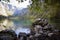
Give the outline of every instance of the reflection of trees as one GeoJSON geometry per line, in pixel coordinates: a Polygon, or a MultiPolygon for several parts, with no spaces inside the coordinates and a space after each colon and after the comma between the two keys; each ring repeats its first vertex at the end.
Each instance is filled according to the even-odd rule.
{"type": "Polygon", "coordinates": [[[13,24],[14,25],[12,21],[5,19],[6,20],[2,20],[0,23],[0,32],[2,30],[9,29],[13,29],[14,30],[13,24]]]}

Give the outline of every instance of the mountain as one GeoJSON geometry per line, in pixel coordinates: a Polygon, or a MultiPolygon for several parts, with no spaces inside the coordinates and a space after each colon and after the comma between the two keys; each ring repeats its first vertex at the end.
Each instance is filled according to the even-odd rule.
{"type": "Polygon", "coordinates": [[[27,14],[28,10],[28,8],[24,8],[20,10],[18,9],[15,10],[13,16],[22,16],[26,14],[27,14]]]}

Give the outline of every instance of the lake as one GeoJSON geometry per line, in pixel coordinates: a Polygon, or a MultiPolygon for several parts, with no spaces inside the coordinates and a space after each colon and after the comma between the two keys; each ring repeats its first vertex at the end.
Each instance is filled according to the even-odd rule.
{"type": "Polygon", "coordinates": [[[16,33],[17,34],[20,32],[30,33],[30,26],[28,26],[32,23],[30,23],[26,20],[24,20],[16,19],[18,20],[14,19],[3,19],[1,20],[0,21],[0,31],[7,29],[12,30],[14,30],[16,33]]]}

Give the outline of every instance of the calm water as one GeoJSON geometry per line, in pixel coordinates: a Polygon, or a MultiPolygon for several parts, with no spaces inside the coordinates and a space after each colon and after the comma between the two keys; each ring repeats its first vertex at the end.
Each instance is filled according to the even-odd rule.
{"type": "Polygon", "coordinates": [[[30,26],[29,28],[30,23],[26,20],[15,20],[17,19],[13,20],[3,19],[4,20],[0,20],[0,31],[7,29],[10,29],[15,31],[17,35],[20,31],[21,32],[30,33],[30,26]]]}

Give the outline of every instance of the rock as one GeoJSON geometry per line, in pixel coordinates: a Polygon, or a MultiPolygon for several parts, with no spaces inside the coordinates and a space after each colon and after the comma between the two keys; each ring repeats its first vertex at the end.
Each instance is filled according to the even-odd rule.
{"type": "Polygon", "coordinates": [[[27,36],[26,33],[20,32],[18,36],[18,40],[27,40],[27,36]]]}
{"type": "Polygon", "coordinates": [[[45,19],[39,19],[35,21],[32,25],[34,27],[36,26],[34,25],[39,25],[43,27],[47,25],[48,23],[49,22],[45,19]]]}
{"type": "Polygon", "coordinates": [[[35,36],[31,35],[29,36],[29,40],[35,40],[35,36]]]}
{"type": "Polygon", "coordinates": [[[32,31],[36,34],[33,35],[34,37],[37,37],[35,38],[36,40],[57,40],[60,39],[60,37],[58,31],[57,30],[55,30],[55,28],[53,27],[54,26],[48,23],[48,21],[46,19],[38,19],[32,25],[34,30],[32,31]],[[39,33],[40,35],[38,35],[39,33]],[[56,35],[57,37],[55,37],[56,35]],[[54,36],[52,37],[52,36],[54,36]],[[59,38],[57,39],[57,38],[59,38]],[[43,35],[42,35],[43,34],[43,35]],[[34,35],[35,35],[35,36],[34,35]],[[57,36],[58,35],[58,36],[57,36]],[[52,39],[51,38],[52,38],[52,39]],[[55,39],[54,39],[55,38],[55,39]]]}
{"type": "Polygon", "coordinates": [[[36,36],[35,34],[35,40],[45,40],[47,36],[43,34],[39,35],[41,34],[37,34],[36,36]]]}
{"type": "Polygon", "coordinates": [[[3,40],[17,40],[17,36],[14,31],[10,30],[4,30],[0,32],[0,39],[3,40]]]}

